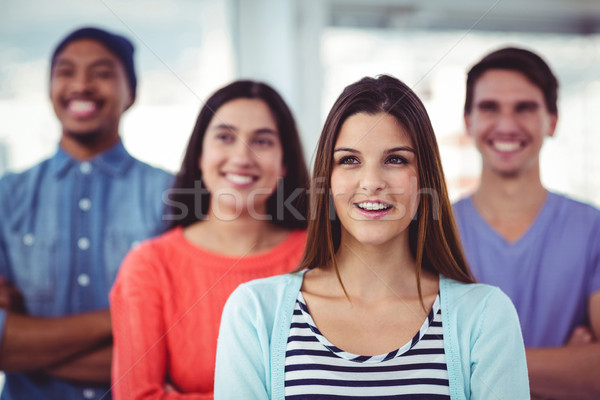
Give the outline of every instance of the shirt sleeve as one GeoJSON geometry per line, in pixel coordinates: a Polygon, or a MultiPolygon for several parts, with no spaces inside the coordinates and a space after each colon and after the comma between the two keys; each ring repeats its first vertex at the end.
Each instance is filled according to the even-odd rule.
{"type": "Polygon", "coordinates": [[[595,228],[593,232],[593,239],[590,246],[592,253],[590,257],[592,275],[589,284],[589,296],[590,296],[600,291],[600,218],[596,218],[596,224],[595,228]]]}
{"type": "MultiPolygon", "coordinates": [[[[8,256],[6,252],[6,241],[4,231],[0,228],[0,274],[3,278],[8,279],[9,277],[9,265],[8,256]]],[[[3,339],[6,317],[6,311],[0,308],[0,344],[3,339]]],[[[4,180],[0,178],[0,197],[4,196],[4,180]]],[[[0,201],[0,205],[2,214],[3,215],[5,207],[3,202],[0,201]]]]}
{"type": "Polygon", "coordinates": [[[5,323],[6,319],[6,312],[4,309],[0,309],[0,344],[3,339],[5,323]]]}
{"type": "Polygon", "coordinates": [[[269,347],[270,343],[266,326],[260,307],[246,287],[242,285],[232,293],[225,306],[222,316],[218,342],[215,375],[215,400],[243,399],[266,400],[270,399],[269,388],[270,380],[269,347]]]}
{"type": "Polygon", "coordinates": [[[524,345],[518,318],[515,308],[509,298],[499,289],[495,289],[493,293],[488,297],[477,327],[471,350],[471,400],[487,399],[530,399],[528,375],[524,345]]]}
{"type": "MultiPolygon", "coordinates": [[[[164,317],[164,292],[161,288],[163,284],[157,271],[156,259],[153,255],[150,247],[142,245],[129,253],[125,258],[110,296],[110,303],[113,328],[114,347],[112,368],[113,396],[115,400],[125,399],[146,400],[154,399],[187,400],[212,400],[212,394],[167,392],[165,388],[167,372],[167,357],[169,352],[166,337],[169,327],[165,326],[164,317]]],[[[190,345],[194,343],[190,337],[190,345]]],[[[186,351],[182,348],[178,351],[186,351]]]]}

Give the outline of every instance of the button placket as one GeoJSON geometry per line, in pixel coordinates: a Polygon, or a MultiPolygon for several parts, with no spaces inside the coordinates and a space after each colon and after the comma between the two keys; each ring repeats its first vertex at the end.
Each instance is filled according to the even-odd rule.
{"type": "MultiPolygon", "coordinates": [[[[90,305],[92,300],[89,295],[92,284],[93,273],[92,272],[92,242],[91,244],[92,220],[93,216],[90,211],[93,205],[91,193],[92,181],[96,178],[93,173],[94,167],[92,163],[88,161],[84,161],[79,164],[80,182],[78,189],[74,194],[74,201],[77,215],[76,229],[74,236],[77,257],[74,270],[75,284],[80,290],[76,290],[80,299],[80,304],[84,310],[90,305]]],[[[95,396],[92,389],[86,389],[92,391],[91,397],[85,398],[92,398],[95,396]]]]}
{"type": "Polygon", "coordinates": [[[29,233],[28,233],[23,236],[23,243],[27,246],[31,246],[33,245],[35,241],[35,237],[33,234],[29,233]]]}
{"type": "Polygon", "coordinates": [[[79,168],[81,173],[85,175],[89,175],[91,173],[92,169],[92,164],[88,161],[83,161],[85,162],[81,162],[79,168]]]}
{"type": "Polygon", "coordinates": [[[78,205],[81,211],[89,211],[91,208],[91,200],[88,198],[84,197],[79,200],[78,205]]]}
{"type": "Polygon", "coordinates": [[[89,286],[91,280],[90,279],[89,275],[84,273],[82,273],[78,276],[77,280],[78,284],[82,287],[86,287],[89,286]]]}

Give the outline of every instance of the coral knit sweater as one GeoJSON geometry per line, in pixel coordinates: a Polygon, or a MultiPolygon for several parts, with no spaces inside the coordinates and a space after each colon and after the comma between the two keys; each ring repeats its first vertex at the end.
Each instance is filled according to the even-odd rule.
{"type": "Polygon", "coordinates": [[[114,350],[112,374],[113,393],[114,399],[212,399],[217,340],[222,310],[229,295],[239,284],[250,280],[289,272],[297,266],[306,243],[306,232],[294,230],[284,241],[265,253],[242,256],[223,256],[203,249],[185,240],[182,228],[176,228],[159,237],[145,242],[127,254],[110,295],[114,337],[114,350]],[[165,389],[167,382],[174,390],[165,389]]]}

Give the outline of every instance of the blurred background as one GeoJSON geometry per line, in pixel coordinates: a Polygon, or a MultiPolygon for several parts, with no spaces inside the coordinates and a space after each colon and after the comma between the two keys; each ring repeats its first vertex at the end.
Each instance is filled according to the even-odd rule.
{"type": "Polygon", "coordinates": [[[600,1],[596,0],[325,0],[168,0],[0,0],[0,175],[7,170],[22,170],[55,153],[61,131],[48,97],[49,57],[57,42],[73,29],[87,24],[112,29],[131,38],[136,45],[136,60],[139,83],[137,101],[125,115],[121,128],[124,143],[132,154],[151,164],[176,172],[202,101],[221,86],[239,77],[266,81],[280,91],[293,110],[301,130],[306,157],[309,164],[326,114],[343,87],[366,75],[393,74],[410,85],[425,102],[437,134],[453,201],[476,187],[480,164],[479,156],[464,131],[462,115],[466,71],[487,52],[510,44],[537,51],[547,60],[560,80],[558,129],[554,138],[548,139],[542,154],[542,181],[550,188],[600,207],[600,1]]]}

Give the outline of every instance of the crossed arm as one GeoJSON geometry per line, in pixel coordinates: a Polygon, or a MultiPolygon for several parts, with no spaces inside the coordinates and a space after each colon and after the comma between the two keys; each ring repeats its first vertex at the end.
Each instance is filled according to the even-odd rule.
{"type": "Polygon", "coordinates": [[[530,348],[526,350],[532,398],[537,399],[551,398],[556,400],[567,399],[571,400],[584,399],[600,399],[600,381],[598,377],[600,365],[600,292],[596,292],[590,299],[589,305],[590,329],[578,329],[574,334],[569,342],[565,346],[554,348],[530,348]]]}
{"type": "Polygon", "coordinates": [[[112,357],[112,328],[109,310],[91,312],[72,316],[53,318],[32,317],[24,314],[18,291],[4,279],[0,279],[0,306],[6,313],[3,337],[0,346],[0,369],[9,372],[27,372],[40,371],[61,378],[85,382],[106,383],[110,382],[110,365],[112,357]]]}

